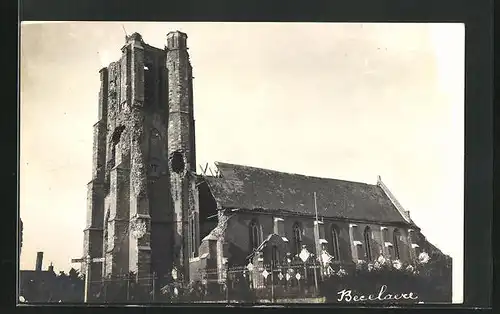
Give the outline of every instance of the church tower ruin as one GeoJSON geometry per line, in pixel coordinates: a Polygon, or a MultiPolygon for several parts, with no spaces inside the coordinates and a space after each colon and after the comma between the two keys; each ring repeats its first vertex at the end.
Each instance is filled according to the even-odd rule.
{"type": "Polygon", "coordinates": [[[189,257],[195,257],[198,245],[196,237],[190,238],[195,233],[190,231],[198,225],[198,196],[196,192],[195,179],[196,164],[195,155],[195,142],[193,104],[192,70],[187,49],[187,35],[180,32],[170,32],[167,36],[167,68],[169,85],[168,106],[169,110],[167,132],[170,181],[173,201],[174,243],[173,249],[174,255],[174,265],[180,269],[184,278],[189,281],[189,257]]]}
{"type": "Polygon", "coordinates": [[[103,278],[122,276],[131,272],[136,273],[138,279],[151,277],[154,272],[160,279],[169,276],[173,267],[177,268],[185,280],[189,280],[189,258],[199,245],[189,236],[192,229],[198,228],[198,198],[195,187],[195,144],[192,77],[192,70],[187,49],[187,35],[178,31],[167,34],[167,45],[163,50],[146,44],[138,33],[127,36],[121,58],[100,71],[101,81],[98,121],[94,126],[93,167],[92,179],[88,186],[87,224],[84,233],[84,255],[93,258],[102,258],[102,262],[91,263],[90,282],[98,282],[103,278]]]}

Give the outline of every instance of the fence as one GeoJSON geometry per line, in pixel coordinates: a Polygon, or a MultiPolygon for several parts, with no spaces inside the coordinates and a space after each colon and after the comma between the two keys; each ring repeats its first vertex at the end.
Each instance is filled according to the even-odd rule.
{"type": "Polygon", "coordinates": [[[313,298],[320,296],[319,286],[323,276],[322,269],[319,265],[307,264],[287,264],[285,265],[265,265],[251,269],[246,266],[227,267],[219,271],[215,269],[208,269],[200,270],[196,279],[186,286],[181,282],[172,281],[171,276],[159,276],[155,275],[138,278],[132,274],[113,277],[90,283],[90,293],[89,302],[106,303],[144,303],[167,302],[197,302],[201,301],[224,302],[278,302],[282,300],[313,298]]]}
{"type": "Polygon", "coordinates": [[[219,278],[219,272],[215,269],[202,270],[200,276],[201,280],[201,284],[208,288],[206,295],[209,299],[223,298],[227,301],[246,302],[266,301],[275,302],[281,300],[312,298],[320,296],[319,285],[324,275],[324,271],[319,265],[309,264],[286,264],[282,265],[264,265],[260,267],[230,267],[222,270],[219,278]],[[223,296],[213,291],[222,291],[226,293],[223,296]]]}
{"type": "MultiPolygon", "coordinates": [[[[238,302],[251,303],[276,302],[280,303],[301,302],[308,298],[324,297],[327,302],[338,302],[338,292],[346,288],[358,295],[368,295],[372,293],[378,293],[383,285],[387,286],[387,294],[411,292],[418,296],[418,302],[451,302],[452,272],[450,259],[441,260],[434,256],[430,263],[394,263],[390,261],[382,262],[354,264],[343,264],[333,263],[327,267],[320,267],[314,260],[310,263],[292,262],[286,264],[234,266],[221,269],[205,269],[193,274],[189,285],[184,285],[182,281],[174,281],[171,275],[154,275],[139,278],[132,273],[90,283],[89,302],[108,303],[204,302],[238,302]]],[[[33,285],[26,285],[23,292],[33,301],[58,300],[51,297],[57,289],[53,287],[40,291],[38,283],[33,285]]],[[[60,289],[69,290],[75,283],[61,284],[60,289]]]]}
{"type": "Polygon", "coordinates": [[[154,274],[147,277],[138,277],[131,274],[127,275],[115,276],[111,278],[107,278],[94,282],[90,282],[89,289],[90,289],[88,302],[97,303],[152,303],[156,302],[169,301],[168,296],[161,292],[161,288],[171,282],[170,276],[158,276],[154,274]]]}

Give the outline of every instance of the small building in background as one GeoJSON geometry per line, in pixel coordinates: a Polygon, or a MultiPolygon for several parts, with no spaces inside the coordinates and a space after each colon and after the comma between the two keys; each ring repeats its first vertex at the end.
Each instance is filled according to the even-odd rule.
{"type": "Polygon", "coordinates": [[[28,302],[49,302],[54,301],[54,292],[57,291],[57,277],[52,264],[50,264],[46,270],[43,270],[43,252],[37,252],[36,262],[34,270],[20,270],[19,278],[20,288],[20,295],[28,302]]]}

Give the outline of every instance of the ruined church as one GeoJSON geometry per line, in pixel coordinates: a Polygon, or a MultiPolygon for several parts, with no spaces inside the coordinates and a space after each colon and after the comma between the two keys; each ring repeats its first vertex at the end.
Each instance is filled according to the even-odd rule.
{"type": "Polygon", "coordinates": [[[186,34],[176,31],[167,34],[165,48],[149,46],[138,33],[127,36],[120,59],[100,70],[100,83],[98,119],[93,128],[93,157],[92,178],[88,185],[87,223],[84,232],[84,256],[102,259],[83,267],[90,267],[91,282],[133,272],[140,278],[148,278],[154,273],[161,277],[170,276],[174,268],[184,282],[198,280],[202,269],[219,269],[219,279],[225,267],[284,259],[288,256],[296,256],[305,247],[317,256],[326,251],[336,264],[362,260],[369,261],[383,255],[402,260],[414,260],[421,250],[432,247],[420,233],[419,229],[379,177],[375,184],[370,184],[307,176],[219,162],[216,174],[197,173],[192,68],[189,55],[186,34]]]}

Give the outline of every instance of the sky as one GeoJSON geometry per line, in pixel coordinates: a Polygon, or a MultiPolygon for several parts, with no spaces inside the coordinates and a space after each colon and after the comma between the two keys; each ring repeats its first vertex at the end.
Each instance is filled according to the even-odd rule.
{"type": "Polygon", "coordinates": [[[20,264],[21,269],[34,269],[37,251],[44,251],[44,269],[52,262],[56,271],[79,267],[70,263],[71,258],[81,258],[86,214],[87,183],[91,180],[92,156],[92,126],[97,120],[99,81],[99,69],[118,59],[127,33],[139,32],[148,44],[162,48],[168,31],[179,30],[188,34],[188,45],[193,67],[197,162],[203,164],[221,161],[301,174],[376,184],[378,174],[431,242],[453,258],[453,302],[461,302],[463,285],[464,53],[464,24],[246,23],[143,23],[47,22],[21,24],[20,83],[20,214],[24,224],[23,246],[20,264]]]}

